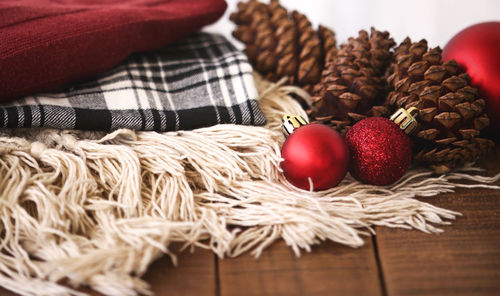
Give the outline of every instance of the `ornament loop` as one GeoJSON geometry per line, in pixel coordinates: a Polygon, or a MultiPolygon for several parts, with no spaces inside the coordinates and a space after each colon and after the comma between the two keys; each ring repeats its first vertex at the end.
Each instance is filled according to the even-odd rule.
{"type": "Polygon", "coordinates": [[[403,108],[398,109],[390,118],[393,122],[401,128],[405,133],[409,135],[416,130],[418,126],[418,121],[414,118],[418,115],[419,111],[416,107],[412,107],[407,110],[403,108]]]}
{"type": "Polygon", "coordinates": [[[289,115],[285,115],[282,119],[282,132],[286,138],[287,137],[295,130],[300,127],[308,124],[308,122],[300,116],[299,115],[293,116],[289,115]]]}

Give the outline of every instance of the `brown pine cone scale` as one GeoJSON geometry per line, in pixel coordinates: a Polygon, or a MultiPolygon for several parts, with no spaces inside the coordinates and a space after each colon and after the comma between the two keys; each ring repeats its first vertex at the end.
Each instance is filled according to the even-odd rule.
{"type": "Polygon", "coordinates": [[[326,61],[333,59],[337,51],[334,32],[321,25],[316,32],[306,16],[297,11],[289,13],[278,1],[274,0],[267,4],[254,0],[238,3],[238,10],[229,17],[237,25],[232,35],[246,45],[245,52],[255,69],[268,79],[277,80],[285,76],[289,77],[289,83],[298,85],[309,92],[313,92],[313,86],[319,82],[326,61]]]}
{"type": "Polygon", "coordinates": [[[489,120],[485,113],[485,101],[479,95],[478,91],[470,85],[470,79],[467,73],[461,73],[457,63],[453,60],[442,62],[440,47],[429,49],[425,40],[413,43],[408,37],[395,49],[391,65],[386,74],[386,81],[390,90],[385,103],[393,109],[401,107],[417,107],[420,111],[418,119],[421,128],[414,136],[416,143],[416,161],[433,166],[438,172],[445,172],[450,170],[458,164],[469,161],[473,161],[478,157],[489,152],[494,145],[492,141],[478,137],[481,131],[489,125],[489,120]]]}
{"type": "Polygon", "coordinates": [[[349,38],[348,42],[343,44],[334,58],[330,60],[323,71],[320,83],[315,87],[312,102],[312,107],[309,113],[311,121],[331,125],[343,134],[356,122],[370,116],[389,116],[389,109],[382,104],[384,100],[384,82],[382,75],[389,64],[391,57],[390,48],[395,44],[387,32],[381,32],[372,28],[371,33],[360,31],[357,38],[349,38]]]}

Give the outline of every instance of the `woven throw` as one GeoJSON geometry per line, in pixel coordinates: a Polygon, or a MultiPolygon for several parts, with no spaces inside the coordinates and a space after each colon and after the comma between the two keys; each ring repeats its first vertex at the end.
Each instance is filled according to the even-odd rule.
{"type": "Polygon", "coordinates": [[[124,128],[135,130],[164,131],[191,129],[225,123],[252,125],[265,125],[265,118],[257,103],[257,94],[252,74],[252,69],[243,53],[235,48],[225,37],[213,34],[199,33],[160,50],[147,53],[134,54],[121,64],[97,79],[80,84],[56,93],[47,93],[23,98],[0,106],[0,127],[18,128],[27,127],[42,127],[62,129],[95,130],[108,131],[124,128]]]}
{"type": "Polygon", "coordinates": [[[288,183],[280,170],[280,147],[284,139],[280,129],[282,116],[287,113],[308,117],[297,102],[290,97],[289,93],[300,93],[300,89],[267,82],[256,76],[260,107],[268,119],[265,127],[225,124],[189,131],[167,132],[138,132],[122,129],[111,133],[33,129],[0,130],[0,229],[3,237],[0,246],[0,285],[23,295],[87,295],[77,289],[81,285],[87,285],[105,295],[151,295],[148,284],[140,278],[156,258],[166,254],[177,264],[176,255],[170,244],[177,241],[188,249],[199,247],[211,250],[220,257],[233,257],[248,252],[257,257],[276,240],[283,240],[297,255],[326,240],[354,247],[363,246],[365,235],[375,234],[372,226],[409,228],[437,234],[442,226],[461,214],[418,200],[416,196],[433,196],[459,187],[500,189],[498,182],[500,175],[488,177],[470,165],[444,175],[436,175],[427,168],[411,168],[401,180],[389,186],[375,186],[359,183],[348,175],[338,186],[325,191],[311,192],[298,189],[288,183]]]}

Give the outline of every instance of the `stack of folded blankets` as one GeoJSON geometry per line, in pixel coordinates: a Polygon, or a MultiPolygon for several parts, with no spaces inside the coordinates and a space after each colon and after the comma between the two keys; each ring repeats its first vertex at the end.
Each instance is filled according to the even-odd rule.
{"type": "Polygon", "coordinates": [[[177,1],[105,1],[99,4],[92,1],[26,1],[0,4],[0,10],[4,16],[0,21],[0,127],[17,128],[42,127],[46,128],[108,131],[124,128],[136,130],[161,131],[191,129],[225,123],[252,125],[264,125],[265,119],[257,104],[257,95],[250,66],[244,54],[239,51],[222,36],[197,32],[202,26],[215,21],[223,14],[227,4],[222,0],[177,1]]]}

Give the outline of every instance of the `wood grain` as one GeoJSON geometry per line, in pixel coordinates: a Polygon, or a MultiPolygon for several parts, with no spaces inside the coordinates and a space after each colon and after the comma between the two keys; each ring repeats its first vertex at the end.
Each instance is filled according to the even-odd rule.
{"type": "Polygon", "coordinates": [[[215,258],[213,252],[203,249],[195,249],[194,254],[187,251],[183,252],[178,255],[178,266],[174,267],[170,259],[166,256],[162,257],[151,265],[144,277],[145,280],[150,284],[155,295],[188,295],[207,296],[216,294],[216,279],[215,258]]]}
{"type": "MultiPolygon", "coordinates": [[[[500,192],[492,190],[470,189],[460,189],[456,193],[446,194],[435,197],[420,199],[437,206],[443,207],[461,212],[464,216],[459,218],[450,225],[444,227],[445,232],[439,235],[430,235],[418,231],[384,228],[377,228],[376,241],[388,295],[500,295],[500,192]]],[[[487,168],[490,175],[499,172],[500,164],[500,152],[497,148],[496,153],[482,163],[482,167],[487,168]]]]}
{"type": "MultiPolygon", "coordinates": [[[[212,252],[204,249],[196,249],[193,253],[186,251],[178,253],[178,265],[176,268],[168,256],[164,256],[152,263],[147,272],[143,277],[151,286],[151,288],[155,295],[188,295],[211,296],[216,294],[215,258],[212,252]]],[[[102,296],[102,294],[96,292],[87,287],[80,287],[78,290],[93,296],[102,296]]],[[[0,295],[5,296],[16,296],[16,294],[0,287],[0,295]]],[[[175,250],[179,246],[174,246],[170,249],[175,250]]]]}
{"type": "Polygon", "coordinates": [[[220,291],[222,296],[231,295],[381,295],[381,291],[374,254],[370,238],[367,238],[365,246],[355,249],[328,242],[315,247],[312,253],[302,254],[301,258],[297,258],[289,248],[281,240],[262,253],[261,257],[257,260],[249,255],[244,255],[237,258],[219,260],[220,291]]]}

